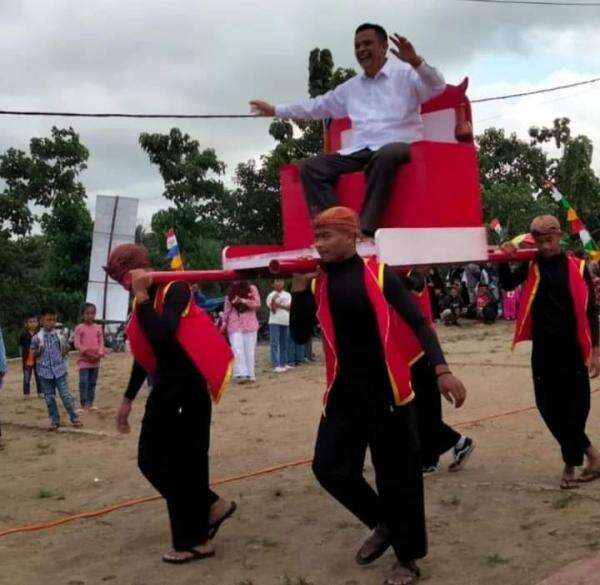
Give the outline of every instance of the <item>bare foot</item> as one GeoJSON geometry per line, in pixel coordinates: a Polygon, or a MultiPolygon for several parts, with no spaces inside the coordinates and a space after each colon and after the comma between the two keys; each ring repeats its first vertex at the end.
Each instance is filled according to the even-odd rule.
{"type": "Polygon", "coordinates": [[[220,498],[211,505],[209,513],[209,525],[215,524],[219,520],[229,511],[231,504],[232,503],[222,498],[220,498]]]}
{"type": "Polygon", "coordinates": [[[220,498],[211,507],[209,514],[209,519],[208,538],[212,540],[216,535],[220,527],[223,523],[225,521],[233,515],[237,508],[237,504],[234,501],[228,502],[220,498]]]}
{"type": "Polygon", "coordinates": [[[414,585],[420,576],[420,572],[415,562],[414,561],[409,563],[397,562],[388,578],[384,581],[384,585],[414,585]]]}

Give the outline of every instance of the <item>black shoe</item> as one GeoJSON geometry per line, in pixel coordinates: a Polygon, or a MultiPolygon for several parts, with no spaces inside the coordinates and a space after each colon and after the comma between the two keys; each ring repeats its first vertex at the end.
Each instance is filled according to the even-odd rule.
{"type": "Polygon", "coordinates": [[[371,535],[366,539],[361,547],[358,551],[355,558],[357,563],[360,565],[366,565],[371,563],[384,554],[391,544],[389,540],[389,532],[386,526],[380,523],[373,531],[371,535]]]}
{"type": "Polygon", "coordinates": [[[439,471],[437,466],[435,465],[426,465],[422,467],[422,473],[424,477],[432,475],[438,472],[439,471]]]}
{"type": "Polygon", "coordinates": [[[462,446],[459,449],[456,445],[453,450],[453,462],[449,466],[449,471],[458,471],[464,468],[467,461],[471,455],[475,447],[474,441],[470,438],[466,437],[462,446]]]}

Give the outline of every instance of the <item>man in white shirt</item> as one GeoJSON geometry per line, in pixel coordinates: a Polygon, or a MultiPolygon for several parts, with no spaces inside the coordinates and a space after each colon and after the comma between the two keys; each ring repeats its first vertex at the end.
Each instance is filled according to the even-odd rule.
{"type": "Polygon", "coordinates": [[[270,349],[272,365],[276,373],[286,372],[289,368],[288,363],[288,341],[290,314],[291,298],[291,294],[284,290],[285,281],[281,279],[277,279],[273,281],[273,290],[267,297],[266,303],[269,310],[269,319],[270,349]]]}
{"type": "Polygon", "coordinates": [[[258,100],[249,102],[259,115],[298,119],[318,119],[350,117],[352,124],[352,144],[336,153],[322,155],[302,163],[300,174],[311,215],[339,204],[334,188],[341,174],[365,170],[367,182],[365,198],[361,214],[361,228],[365,235],[372,235],[378,227],[380,214],[385,206],[399,165],[409,162],[409,144],[423,138],[420,108],[422,103],[442,93],[446,87],[444,77],[420,57],[410,42],[396,33],[389,37],[394,46],[390,50],[395,58],[388,58],[388,37],[384,28],[379,25],[366,23],[356,29],[354,42],[356,59],[364,72],[352,78],[323,95],[283,105],[274,105],[258,100]]]}

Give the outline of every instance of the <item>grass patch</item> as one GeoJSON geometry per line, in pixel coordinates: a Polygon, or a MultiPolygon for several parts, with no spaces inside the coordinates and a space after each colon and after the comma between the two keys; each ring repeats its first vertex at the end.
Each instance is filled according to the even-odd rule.
{"type": "Polygon", "coordinates": [[[460,505],[462,503],[461,502],[460,498],[456,496],[452,496],[451,498],[447,499],[443,499],[439,502],[443,505],[448,506],[452,506],[456,507],[460,505]]]}
{"type": "Polygon", "coordinates": [[[55,496],[55,492],[41,488],[38,492],[37,497],[39,499],[44,499],[51,498],[55,496]]]}
{"type": "Polygon", "coordinates": [[[47,499],[54,498],[57,500],[65,500],[65,495],[61,494],[48,489],[40,488],[36,496],[39,499],[47,499]]]}
{"type": "Polygon", "coordinates": [[[497,553],[490,555],[486,555],[484,558],[484,564],[489,567],[495,567],[501,565],[508,564],[509,560],[503,557],[497,553]]]}
{"type": "Polygon", "coordinates": [[[315,585],[312,581],[302,576],[297,577],[293,578],[286,574],[282,578],[282,585],[315,585]]]}
{"type": "Polygon", "coordinates": [[[563,509],[567,507],[572,504],[575,500],[575,496],[571,493],[559,496],[552,504],[553,508],[558,510],[563,509]]]}

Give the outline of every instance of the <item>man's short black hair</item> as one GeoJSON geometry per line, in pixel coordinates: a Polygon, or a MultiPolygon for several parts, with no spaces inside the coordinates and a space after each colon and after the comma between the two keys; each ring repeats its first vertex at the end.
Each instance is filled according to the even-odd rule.
{"type": "Polygon", "coordinates": [[[369,23],[364,23],[356,28],[355,35],[365,30],[374,30],[377,35],[382,43],[388,43],[388,36],[386,31],[381,25],[369,23]]]}
{"type": "Polygon", "coordinates": [[[94,303],[86,302],[83,306],[82,313],[86,311],[88,308],[92,308],[95,311],[97,311],[97,308],[95,304],[94,303]]]}
{"type": "Polygon", "coordinates": [[[44,307],[40,312],[40,314],[42,317],[48,315],[54,315],[56,316],[58,314],[56,310],[54,308],[50,307],[44,307]]]}

